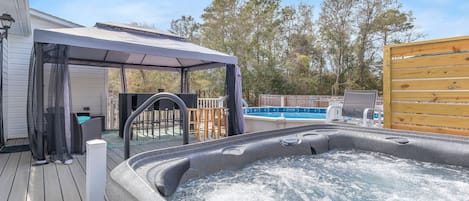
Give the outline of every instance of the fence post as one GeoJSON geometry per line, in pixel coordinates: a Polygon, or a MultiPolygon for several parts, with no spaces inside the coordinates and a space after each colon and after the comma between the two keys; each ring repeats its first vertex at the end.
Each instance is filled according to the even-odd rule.
{"type": "Polygon", "coordinates": [[[86,142],[86,201],[104,201],[106,181],[106,150],[107,152],[106,145],[106,141],[98,139],[94,139],[96,140],[91,140],[86,142]]]}
{"type": "Polygon", "coordinates": [[[280,99],[281,102],[281,105],[279,106],[284,107],[285,105],[285,96],[281,95],[283,96],[280,96],[281,101],[280,99]]]}

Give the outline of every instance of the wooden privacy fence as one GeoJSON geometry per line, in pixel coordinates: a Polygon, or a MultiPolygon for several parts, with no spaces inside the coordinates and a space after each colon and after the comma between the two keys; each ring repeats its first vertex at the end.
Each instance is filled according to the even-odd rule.
{"type": "Polygon", "coordinates": [[[383,89],[384,101],[384,127],[389,128],[444,133],[460,135],[469,135],[469,37],[460,37],[388,46],[384,46],[384,73],[383,77],[384,85],[383,89]]]}
{"type": "MultiPolygon", "coordinates": [[[[337,96],[315,95],[285,95],[263,94],[259,94],[258,105],[260,107],[270,106],[289,107],[328,107],[330,102],[343,102],[343,96],[337,96]]],[[[376,105],[382,105],[382,97],[378,97],[377,100],[376,105]]]]}
{"type": "Polygon", "coordinates": [[[329,106],[329,102],[343,102],[343,96],[328,96],[306,95],[282,95],[264,94],[260,94],[258,104],[259,107],[268,106],[292,107],[325,107],[329,106]]]}

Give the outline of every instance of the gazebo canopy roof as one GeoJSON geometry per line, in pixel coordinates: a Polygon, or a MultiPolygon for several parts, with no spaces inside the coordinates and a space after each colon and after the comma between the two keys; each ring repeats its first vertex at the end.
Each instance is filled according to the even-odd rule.
{"type": "Polygon", "coordinates": [[[170,33],[152,29],[138,28],[126,25],[111,23],[98,23],[93,27],[49,29],[43,30],[39,29],[34,31],[34,42],[39,43],[60,44],[69,46],[69,64],[100,66],[112,67],[157,68],[164,70],[175,70],[179,71],[183,68],[187,68],[187,70],[194,70],[220,67],[225,64],[237,64],[237,57],[233,56],[200,46],[187,41],[183,38],[170,33]]]}

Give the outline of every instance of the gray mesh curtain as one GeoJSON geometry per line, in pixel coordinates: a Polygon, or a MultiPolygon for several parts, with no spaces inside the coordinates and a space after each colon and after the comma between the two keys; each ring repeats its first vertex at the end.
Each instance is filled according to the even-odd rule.
{"type": "Polygon", "coordinates": [[[63,45],[35,43],[35,46],[30,68],[30,75],[28,93],[28,131],[32,153],[35,160],[45,160],[46,151],[50,156],[52,161],[65,161],[71,158],[70,150],[71,142],[71,132],[70,119],[71,115],[70,108],[70,86],[68,64],[68,47],[63,45]]]}
{"type": "Polygon", "coordinates": [[[32,52],[30,64],[28,86],[27,114],[27,118],[28,132],[29,142],[31,150],[33,157],[36,161],[45,160],[45,141],[44,143],[45,138],[44,123],[44,118],[39,118],[43,116],[43,76],[42,49],[42,44],[35,44],[32,52]]]}
{"type": "Polygon", "coordinates": [[[242,106],[241,79],[241,75],[235,64],[226,64],[226,69],[225,93],[228,97],[227,96],[228,118],[228,135],[230,136],[244,133],[244,120],[242,110],[242,106]]]}
{"type": "Polygon", "coordinates": [[[0,39],[0,149],[5,145],[4,138],[3,119],[3,54],[3,39],[0,39]]]}

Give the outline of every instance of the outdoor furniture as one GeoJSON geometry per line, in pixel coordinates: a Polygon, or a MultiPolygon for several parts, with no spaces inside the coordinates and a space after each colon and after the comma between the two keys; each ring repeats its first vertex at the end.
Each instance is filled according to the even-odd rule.
{"type": "Polygon", "coordinates": [[[199,141],[205,141],[211,139],[218,139],[226,136],[227,131],[226,114],[226,108],[194,108],[188,110],[188,126],[190,134],[194,134],[195,138],[199,141]]]}
{"type": "MultiPolygon", "coordinates": [[[[368,127],[372,126],[372,124],[374,117],[374,113],[376,110],[375,106],[377,97],[377,90],[346,90],[344,96],[344,101],[342,105],[338,104],[334,104],[330,105],[327,109],[326,116],[326,123],[337,122],[341,121],[351,123],[355,123],[362,126],[368,127]],[[353,121],[359,119],[358,123],[353,121]]],[[[382,118],[381,115],[378,115],[378,119],[382,118]]]]}
{"type": "MultiPolygon", "coordinates": [[[[180,108],[176,105],[174,105],[172,101],[164,100],[160,100],[154,104],[153,108],[151,107],[148,108],[147,112],[156,112],[159,114],[151,114],[149,118],[142,117],[138,117],[134,123],[134,128],[140,128],[144,129],[145,125],[154,128],[157,124],[160,132],[161,123],[164,123],[166,130],[171,120],[173,127],[175,121],[181,121],[174,118],[174,110],[178,110],[180,108]],[[136,125],[138,121],[140,124],[140,126],[136,125]],[[147,125],[151,123],[153,125],[147,125]],[[173,117],[170,119],[168,118],[173,117]]],[[[132,113],[135,110],[149,98],[155,94],[149,93],[119,93],[119,136],[123,137],[124,124],[127,119],[132,113]]],[[[192,108],[197,107],[197,94],[183,93],[175,94],[182,99],[188,108],[192,108]]]]}
{"type": "Polygon", "coordinates": [[[101,139],[102,129],[102,120],[100,117],[80,116],[76,114],[72,114],[72,144],[71,151],[72,153],[83,154],[86,150],[86,141],[94,139],[101,139]]]}

